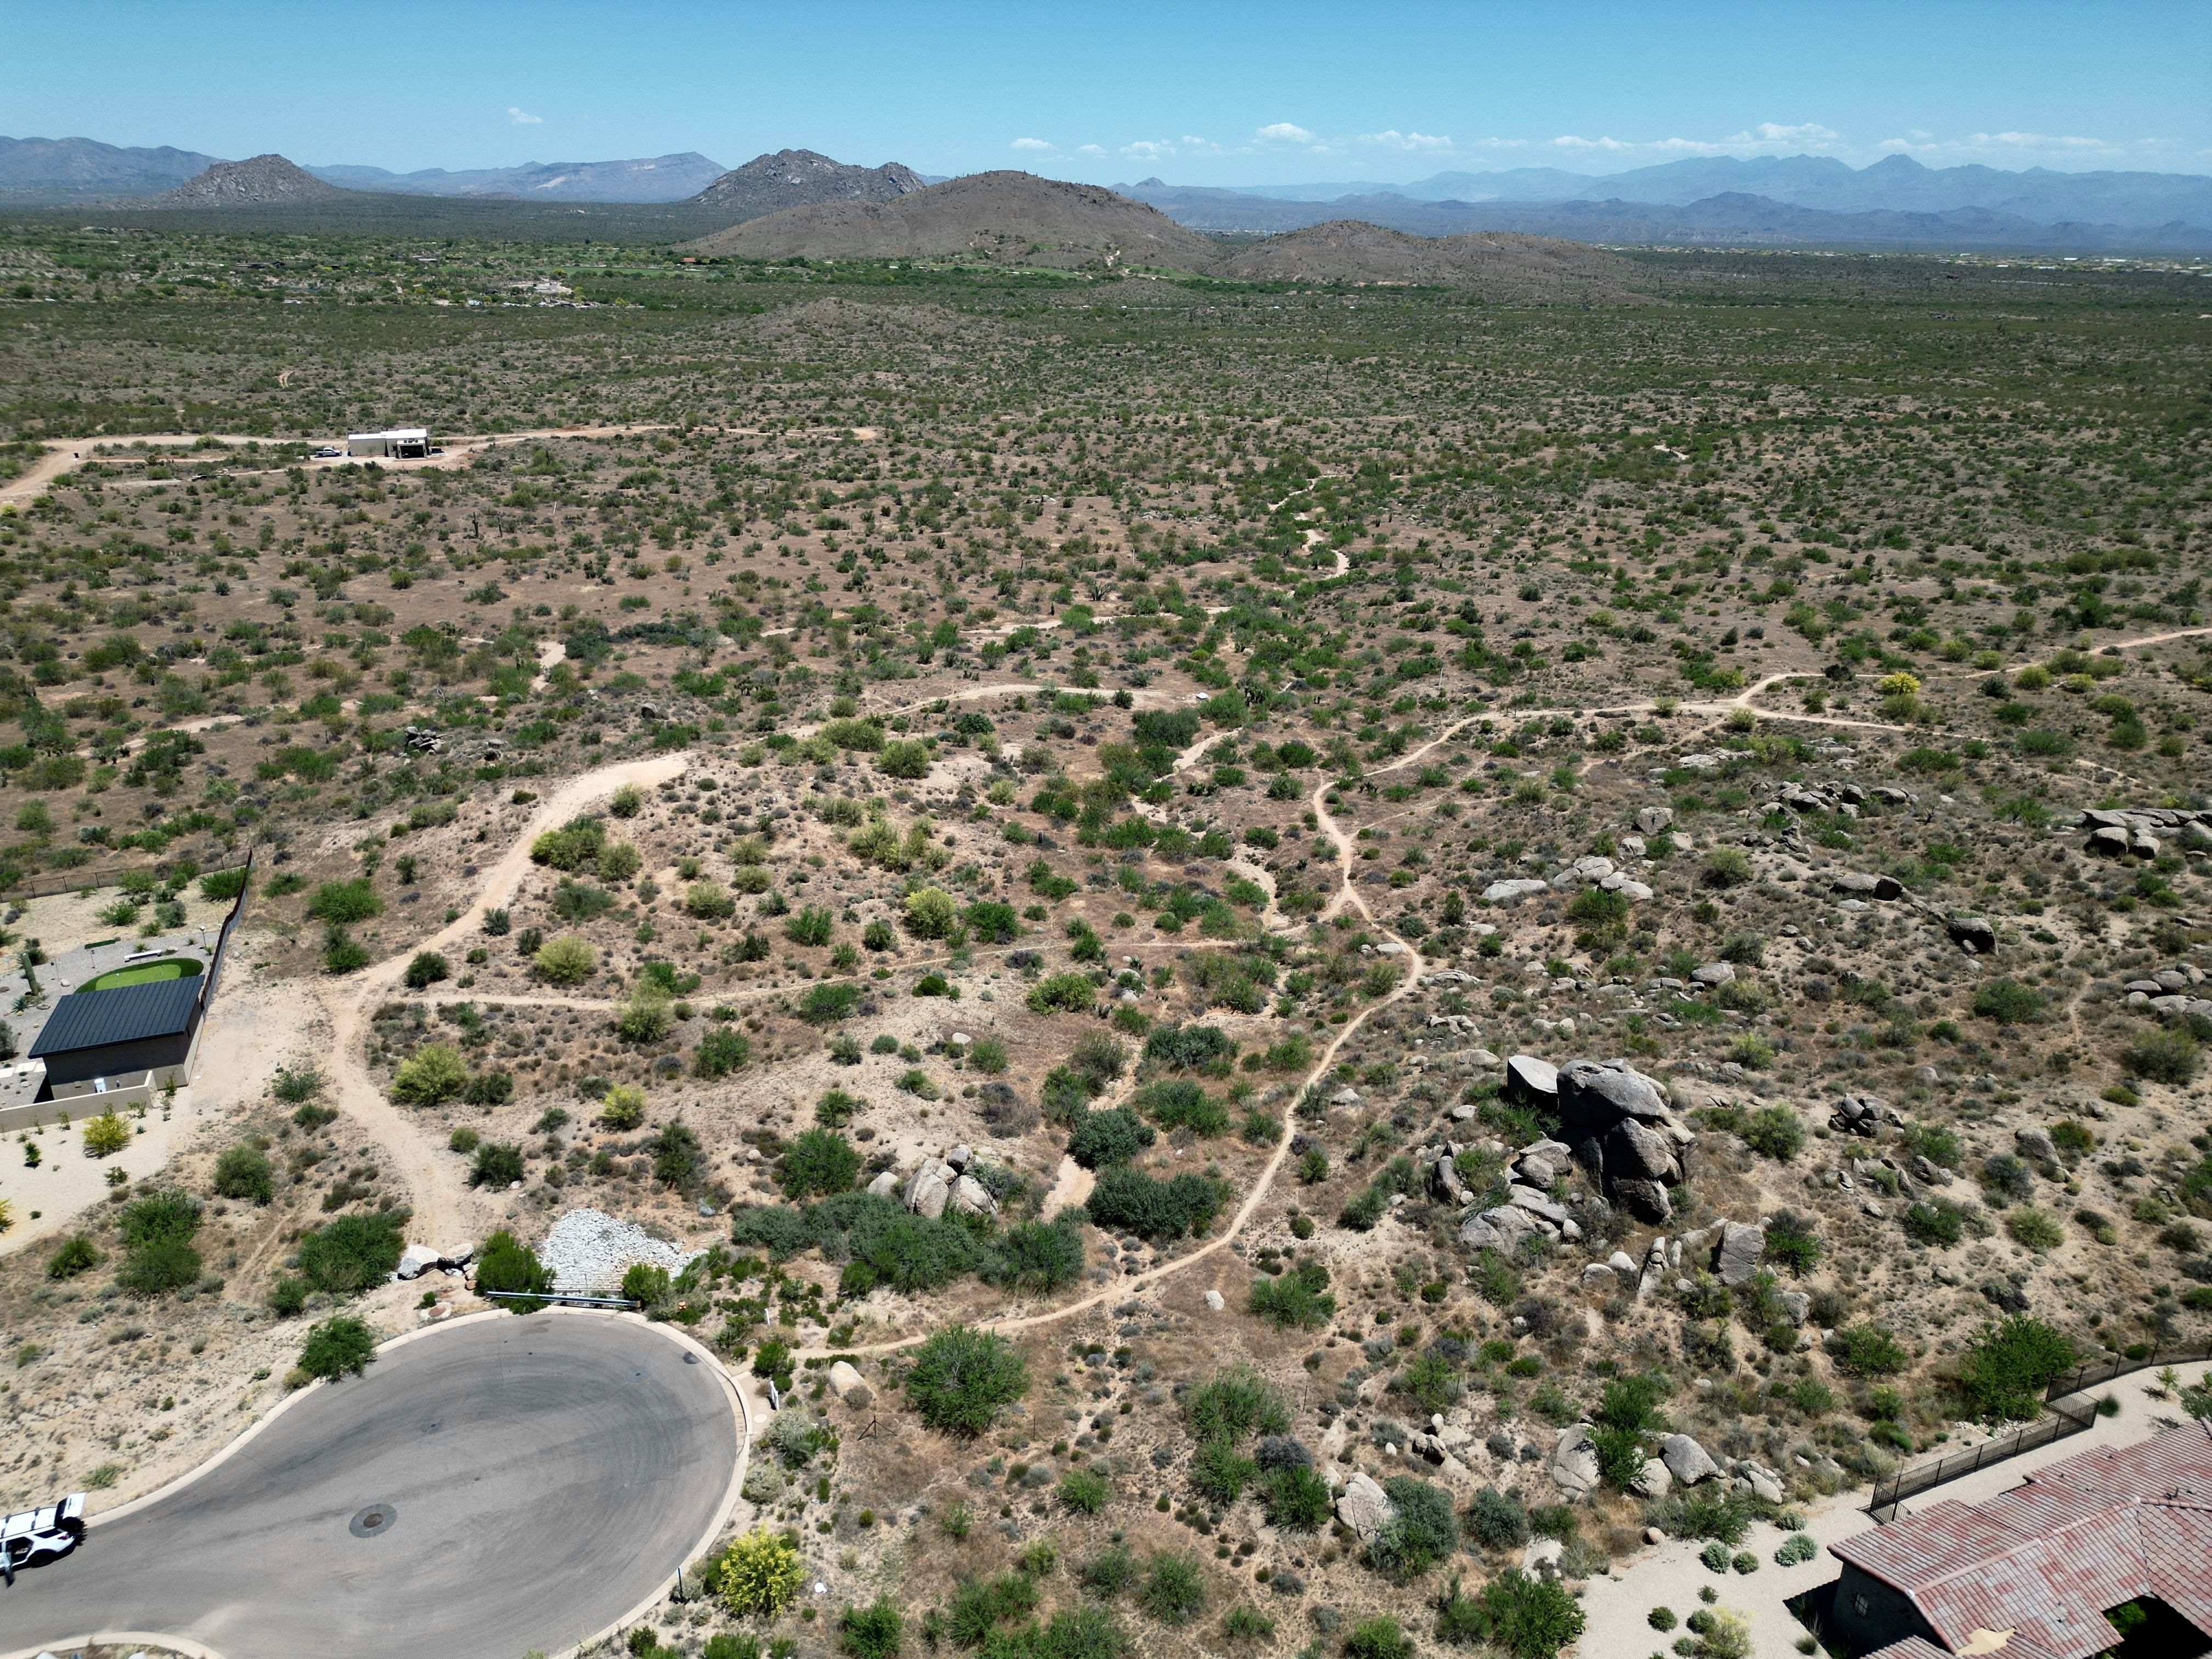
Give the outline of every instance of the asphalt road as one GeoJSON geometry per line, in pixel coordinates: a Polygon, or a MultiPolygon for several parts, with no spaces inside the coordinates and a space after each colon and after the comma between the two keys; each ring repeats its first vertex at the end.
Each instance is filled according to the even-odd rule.
{"type": "Polygon", "coordinates": [[[737,1466],[738,1429],[724,1383],[676,1343],[635,1322],[550,1312],[464,1325],[385,1352],[366,1373],[303,1398],[227,1461],[145,1509],[94,1528],[75,1554],[0,1591],[0,1644],[57,1646],[102,1631],[188,1636],[228,1658],[509,1659],[567,1648],[621,1619],[685,1559],[714,1522],[737,1466]]]}

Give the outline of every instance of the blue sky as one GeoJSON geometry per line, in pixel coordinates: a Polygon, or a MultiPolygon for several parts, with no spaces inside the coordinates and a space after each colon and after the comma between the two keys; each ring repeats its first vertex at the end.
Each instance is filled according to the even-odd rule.
{"type": "Polygon", "coordinates": [[[0,1],[0,59],[9,69],[0,132],[182,147],[234,157],[273,149],[301,161],[454,168],[701,151],[729,166],[785,145],[943,174],[1015,165],[1063,179],[1212,184],[1414,179],[1443,170],[1551,166],[1601,173],[1696,155],[1821,154],[1863,165],[1901,149],[1926,162],[2212,172],[2212,5],[2160,0],[1706,3],[1688,0],[1565,3],[653,3],[652,0],[465,0],[444,6],[0,1]]]}

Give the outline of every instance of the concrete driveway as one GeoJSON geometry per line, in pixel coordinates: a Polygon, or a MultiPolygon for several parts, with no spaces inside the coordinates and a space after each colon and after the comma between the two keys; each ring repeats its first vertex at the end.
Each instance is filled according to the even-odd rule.
{"type": "Polygon", "coordinates": [[[176,1638],[227,1659],[410,1656],[411,1659],[493,1659],[568,1649],[628,1615],[708,1540],[725,1514],[739,1460],[735,1403],[717,1367],[662,1332],[634,1321],[550,1311],[471,1320],[389,1346],[362,1377],[315,1389],[197,1477],[94,1525],[76,1553],[0,1591],[0,1628],[9,1648],[28,1653],[108,1632],[176,1638]]]}

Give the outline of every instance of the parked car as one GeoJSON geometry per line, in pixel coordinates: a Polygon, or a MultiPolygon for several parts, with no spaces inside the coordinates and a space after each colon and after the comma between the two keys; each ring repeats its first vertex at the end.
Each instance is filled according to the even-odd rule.
{"type": "Polygon", "coordinates": [[[345,452],[338,447],[325,446],[313,451],[313,459],[343,459],[345,452]]]}
{"type": "Polygon", "coordinates": [[[84,1537],[84,1493],[70,1494],[56,1504],[11,1515],[0,1521],[0,1577],[12,1589],[18,1568],[45,1566],[72,1553],[84,1537]]]}

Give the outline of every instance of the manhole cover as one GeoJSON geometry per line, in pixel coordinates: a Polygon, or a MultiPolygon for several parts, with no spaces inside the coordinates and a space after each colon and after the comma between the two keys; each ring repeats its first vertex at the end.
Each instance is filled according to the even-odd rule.
{"type": "Polygon", "coordinates": [[[369,1538],[380,1537],[391,1530],[396,1521],[396,1510],[387,1504],[378,1504],[366,1507],[352,1517],[349,1526],[349,1532],[356,1537],[369,1538]]]}

